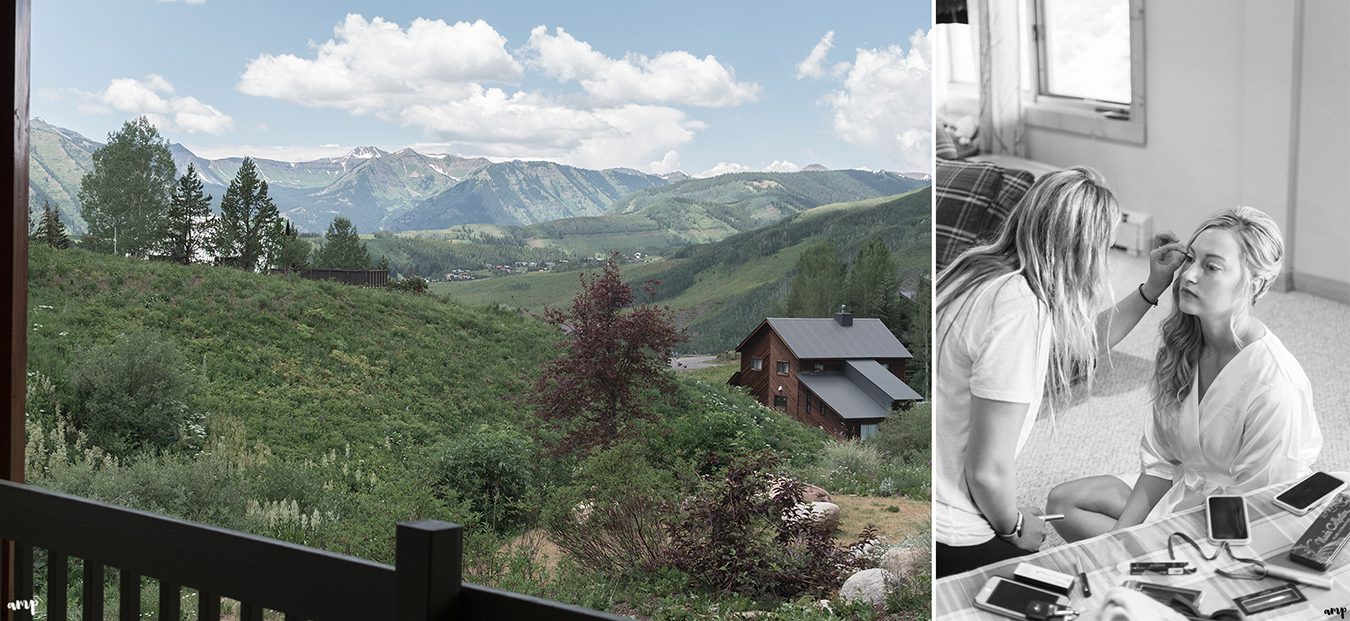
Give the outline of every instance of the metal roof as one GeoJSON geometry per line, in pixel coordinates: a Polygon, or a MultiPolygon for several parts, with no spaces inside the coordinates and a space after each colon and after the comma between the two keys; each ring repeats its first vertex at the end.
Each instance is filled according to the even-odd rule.
{"type": "Polygon", "coordinates": [[[922,401],[923,397],[875,360],[846,360],[845,375],[863,388],[873,394],[874,398],[879,396],[886,400],[915,401],[922,401]]]}
{"type": "Polygon", "coordinates": [[[912,358],[911,354],[886,327],[881,320],[873,318],[854,318],[850,327],[841,326],[834,318],[769,318],[765,320],[799,359],[895,358],[912,358]]]}
{"type": "Polygon", "coordinates": [[[890,412],[890,407],[884,407],[871,397],[860,387],[842,373],[801,373],[799,377],[800,382],[845,420],[886,418],[890,412]]]}

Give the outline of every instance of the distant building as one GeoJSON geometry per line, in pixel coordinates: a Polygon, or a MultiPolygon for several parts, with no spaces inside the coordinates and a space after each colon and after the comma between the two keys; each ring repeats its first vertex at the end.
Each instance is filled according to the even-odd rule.
{"type": "Polygon", "coordinates": [[[748,388],[753,396],[763,404],[785,411],[800,421],[822,428],[837,438],[868,438],[892,411],[908,408],[923,397],[905,384],[907,363],[913,357],[879,319],[858,318],[842,310],[832,318],[767,318],[735,348],[741,355],[741,368],[727,383],[748,388]]]}

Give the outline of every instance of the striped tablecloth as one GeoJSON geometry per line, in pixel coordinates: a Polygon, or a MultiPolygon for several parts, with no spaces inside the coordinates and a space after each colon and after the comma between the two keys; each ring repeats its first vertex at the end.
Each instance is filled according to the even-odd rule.
{"type": "MultiPolygon", "coordinates": [[[[1216,575],[1215,568],[1235,569],[1240,565],[1222,555],[1215,561],[1203,561],[1192,547],[1179,541],[1176,547],[1179,560],[1191,560],[1200,570],[1189,576],[1128,575],[1129,561],[1168,561],[1167,538],[1173,531],[1187,534],[1211,554],[1215,547],[1206,540],[1203,506],[1155,522],[1044,551],[935,581],[934,588],[934,618],[946,620],[977,619],[999,620],[1004,618],[973,607],[975,596],[991,576],[1010,578],[1017,563],[1024,562],[1074,575],[1074,562],[1079,559],[1092,587],[1093,597],[1084,599],[1076,586],[1070,597],[1072,607],[1084,612],[1102,604],[1108,590],[1130,579],[1174,585],[1203,591],[1200,609],[1207,614],[1220,608],[1234,608],[1232,598],[1281,585],[1286,581],[1269,578],[1258,581],[1232,579],[1216,575]]],[[[1321,513],[1319,508],[1299,517],[1275,506],[1272,500],[1288,484],[1281,484],[1250,493],[1247,498],[1252,521],[1252,544],[1232,547],[1239,556],[1260,558],[1271,564],[1313,572],[1317,571],[1290,562],[1286,556],[1293,543],[1321,513]]],[[[1338,556],[1332,568],[1323,575],[1334,582],[1330,591],[1302,585],[1298,586],[1309,601],[1249,617],[1262,621],[1278,619],[1298,620],[1340,618],[1337,614],[1327,617],[1323,611],[1332,608],[1350,607],[1350,551],[1338,556]]]]}

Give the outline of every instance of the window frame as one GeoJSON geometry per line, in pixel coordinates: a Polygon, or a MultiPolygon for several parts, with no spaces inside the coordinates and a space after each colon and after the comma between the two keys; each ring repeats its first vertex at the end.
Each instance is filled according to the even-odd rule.
{"type": "Polygon", "coordinates": [[[783,360],[778,360],[780,361],[776,361],[776,373],[779,375],[789,375],[791,370],[791,362],[783,360]]]}
{"type": "Polygon", "coordinates": [[[774,394],[773,397],[773,408],[781,408],[786,410],[788,406],[788,399],[786,395],[780,394],[774,394]]]}
{"type": "Polygon", "coordinates": [[[1131,101],[1128,105],[1112,102],[1054,95],[1047,92],[1048,71],[1045,55],[1044,0],[1027,0],[1024,7],[1027,31],[1024,35],[1029,43],[1029,70],[1033,78],[1030,93],[1024,93],[1024,118],[1027,125],[1121,142],[1146,145],[1146,106],[1145,75],[1146,63],[1144,29],[1144,0],[1129,0],[1131,101]],[[1107,114],[1126,113],[1129,119],[1109,118],[1107,114]]]}
{"type": "Polygon", "coordinates": [[[750,363],[750,370],[755,371],[759,371],[763,370],[763,358],[759,357],[752,356],[750,363]]]}

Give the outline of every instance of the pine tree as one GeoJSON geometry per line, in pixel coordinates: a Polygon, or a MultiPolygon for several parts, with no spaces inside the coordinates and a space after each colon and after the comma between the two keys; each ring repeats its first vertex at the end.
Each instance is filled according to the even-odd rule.
{"type": "Polygon", "coordinates": [[[848,304],[855,316],[880,318],[898,338],[907,328],[899,306],[899,271],[893,255],[882,241],[874,238],[865,244],[853,261],[846,284],[848,304]]]}
{"type": "Polygon", "coordinates": [[[82,240],[82,246],[99,252],[142,257],[156,250],[164,237],[164,228],[176,171],[167,141],[163,140],[154,126],[144,116],[124,123],[121,129],[109,135],[107,144],[92,153],[93,169],[82,178],[78,198],[81,205],[81,215],[89,226],[82,240]]]}
{"type": "Polygon", "coordinates": [[[282,244],[276,264],[278,268],[292,270],[300,270],[308,267],[312,244],[307,240],[300,238],[297,230],[288,219],[285,224],[282,244]]]}
{"type": "Polygon", "coordinates": [[[48,200],[44,200],[43,212],[30,239],[39,243],[44,243],[54,248],[63,249],[69,248],[71,244],[64,226],[57,211],[48,200]]]}
{"type": "Polygon", "coordinates": [[[268,194],[268,182],[259,178],[256,166],[251,158],[246,157],[222,199],[220,216],[214,231],[213,246],[221,262],[248,270],[266,269],[279,258],[285,228],[276,206],[268,194]]]}
{"type": "Polygon", "coordinates": [[[846,299],[844,294],[845,266],[839,259],[837,247],[830,241],[807,248],[799,260],[788,293],[782,305],[782,313],[788,317],[830,317],[846,299]]]}
{"type": "Polygon", "coordinates": [[[321,268],[350,269],[369,269],[372,263],[366,246],[360,239],[357,230],[349,219],[337,215],[328,228],[323,246],[315,253],[315,266],[321,268]]]}
{"type": "Polygon", "coordinates": [[[167,216],[166,237],[164,241],[164,251],[173,261],[185,264],[190,263],[197,253],[207,247],[208,237],[214,225],[210,207],[211,195],[204,195],[202,182],[193,164],[189,163],[187,170],[179,179],[173,191],[167,216]]]}

